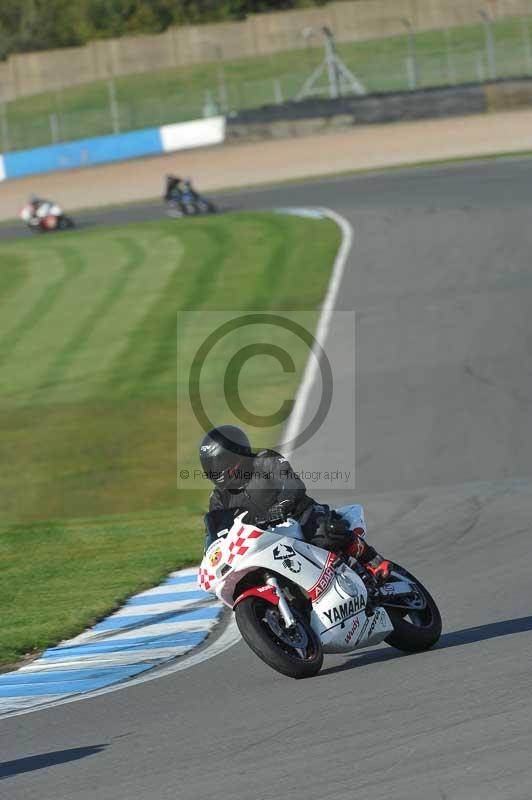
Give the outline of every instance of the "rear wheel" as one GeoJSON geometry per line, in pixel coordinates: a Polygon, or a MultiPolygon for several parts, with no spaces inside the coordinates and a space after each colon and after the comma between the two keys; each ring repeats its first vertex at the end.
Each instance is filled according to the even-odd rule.
{"type": "Polygon", "coordinates": [[[304,678],[316,675],[322,667],[323,655],[320,639],[297,609],[290,608],[296,622],[294,629],[287,629],[278,608],[262,599],[253,596],[244,599],[236,606],[235,615],[238,627],[245,641],[257,656],[276,671],[293,678],[304,678]]]}
{"type": "Polygon", "coordinates": [[[389,645],[406,652],[420,652],[430,648],[440,639],[442,628],[442,622],[440,613],[436,603],[426,588],[413,575],[395,564],[392,572],[410,581],[414,586],[414,591],[410,600],[403,601],[409,605],[405,608],[399,608],[392,605],[384,604],[395,630],[387,636],[385,640],[389,645]]]}
{"type": "Polygon", "coordinates": [[[197,201],[198,210],[202,213],[215,213],[216,209],[214,205],[209,201],[202,198],[197,201]]]}
{"type": "Polygon", "coordinates": [[[69,216],[63,216],[58,219],[57,227],[62,230],[71,229],[75,227],[75,223],[69,216]]]}

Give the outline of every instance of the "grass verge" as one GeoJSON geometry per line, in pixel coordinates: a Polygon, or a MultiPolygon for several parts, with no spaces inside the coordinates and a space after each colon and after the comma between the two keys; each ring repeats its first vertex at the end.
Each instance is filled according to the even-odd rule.
{"type": "MultiPolygon", "coordinates": [[[[201,517],[209,492],[204,483],[176,492],[176,427],[179,434],[178,460],[193,464],[200,429],[189,406],[187,376],[177,368],[176,316],[181,313],[186,324],[179,337],[181,353],[189,359],[210,324],[210,313],[257,311],[306,312],[309,326],[315,322],[340,237],[334,222],[260,213],[244,213],[200,219],[148,222],[0,243],[0,464],[0,491],[4,500],[0,516],[0,603],[4,618],[0,634],[0,666],[80,631],[123,601],[128,595],[158,581],[168,570],[197,561],[202,547],[201,517]]],[[[295,372],[284,373],[266,357],[256,359],[243,375],[245,404],[260,414],[279,407],[281,398],[294,394],[307,354],[294,348],[295,372]]],[[[228,415],[215,378],[229,351],[223,351],[206,372],[205,399],[213,414],[228,415]]],[[[257,446],[274,442],[278,424],[255,435],[257,446]]]]}

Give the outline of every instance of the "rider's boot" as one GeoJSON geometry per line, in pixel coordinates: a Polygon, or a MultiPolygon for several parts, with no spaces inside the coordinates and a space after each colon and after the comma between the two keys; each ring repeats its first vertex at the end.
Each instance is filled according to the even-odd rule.
{"type": "Polygon", "coordinates": [[[391,566],[391,562],[379,555],[375,549],[371,546],[355,531],[353,533],[353,540],[346,552],[348,556],[354,559],[365,567],[374,577],[379,583],[383,583],[388,579],[391,566]]]}

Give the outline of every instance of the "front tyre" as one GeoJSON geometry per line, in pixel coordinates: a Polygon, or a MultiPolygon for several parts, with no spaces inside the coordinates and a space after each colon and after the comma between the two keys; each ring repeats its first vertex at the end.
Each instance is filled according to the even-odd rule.
{"type": "Polygon", "coordinates": [[[440,639],[442,628],[442,622],[440,613],[436,603],[426,588],[422,585],[418,579],[401,567],[395,564],[392,572],[406,579],[414,584],[418,600],[412,603],[412,608],[398,608],[384,604],[395,630],[384,639],[386,643],[405,652],[420,652],[431,648],[440,639]]]}
{"type": "Polygon", "coordinates": [[[277,607],[260,598],[251,596],[244,599],[238,604],[235,610],[236,621],[243,638],[256,655],[272,668],[283,674],[297,679],[311,677],[320,671],[323,660],[323,652],[319,638],[310,625],[297,610],[291,608],[292,613],[297,622],[294,631],[286,629],[281,615],[277,607]]]}

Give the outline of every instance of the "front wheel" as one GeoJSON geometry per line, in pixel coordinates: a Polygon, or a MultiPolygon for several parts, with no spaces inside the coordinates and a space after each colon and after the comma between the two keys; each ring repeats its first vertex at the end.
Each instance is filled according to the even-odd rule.
{"type": "Polygon", "coordinates": [[[323,653],[319,638],[310,625],[296,609],[290,609],[296,621],[296,627],[292,630],[287,629],[277,607],[259,598],[251,596],[246,598],[239,603],[235,610],[236,621],[243,638],[256,655],[273,669],[285,675],[298,679],[316,675],[322,667],[323,653]]]}
{"type": "Polygon", "coordinates": [[[417,578],[398,565],[394,565],[392,573],[407,580],[413,584],[414,588],[411,601],[409,601],[411,607],[399,608],[383,603],[395,630],[384,639],[386,643],[400,650],[407,652],[420,652],[430,648],[440,639],[442,628],[442,622],[440,613],[436,603],[428,591],[417,578]]]}

